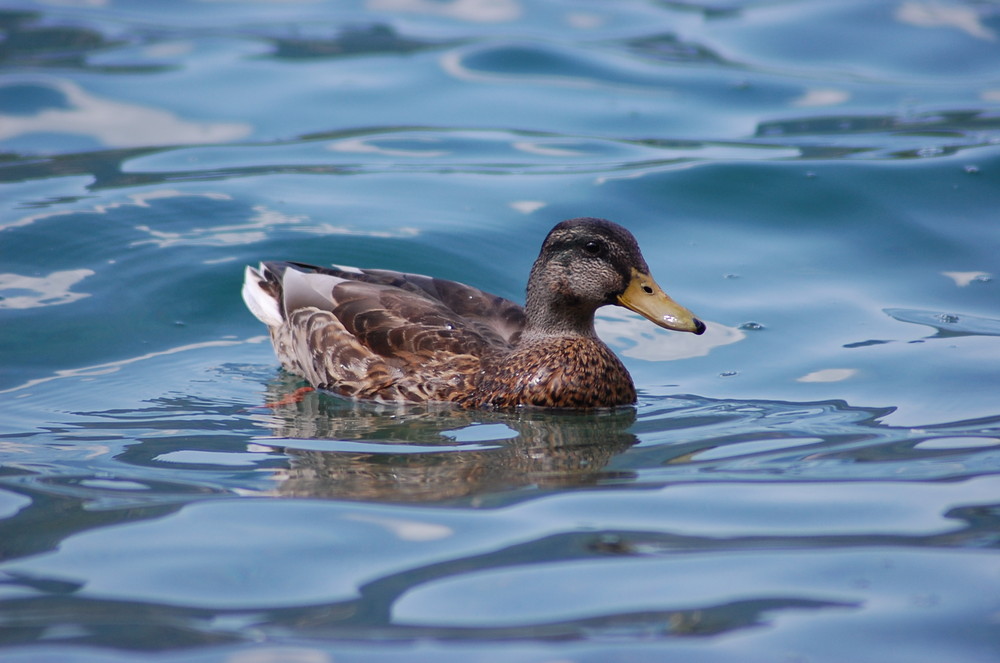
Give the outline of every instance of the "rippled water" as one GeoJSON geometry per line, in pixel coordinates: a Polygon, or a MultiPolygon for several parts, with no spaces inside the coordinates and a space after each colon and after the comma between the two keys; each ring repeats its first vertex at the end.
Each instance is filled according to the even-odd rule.
{"type": "Polygon", "coordinates": [[[0,11],[0,656],[12,661],[225,661],[229,663],[361,661],[993,661],[1000,658],[1000,427],[1000,4],[970,0],[695,2],[471,0],[368,0],[364,2],[146,2],[135,0],[13,1],[0,11]],[[347,402],[316,392],[294,401],[300,382],[280,372],[261,327],[238,298],[243,265],[270,258],[383,267],[456,279],[519,301],[540,240],[558,219],[605,215],[634,231],[660,284],[710,324],[705,337],[667,333],[616,309],[603,312],[598,329],[625,360],[641,392],[638,407],[611,413],[468,413],[441,406],[390,407],[347,402]]]}

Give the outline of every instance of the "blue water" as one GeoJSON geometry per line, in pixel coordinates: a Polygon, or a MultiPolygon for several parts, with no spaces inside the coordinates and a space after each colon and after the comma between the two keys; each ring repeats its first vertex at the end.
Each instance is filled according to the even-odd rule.
{"type": "Polygon", "coordinates": [[[719,2],[460,0],[258,2],[12,1],[0,14],[0,660],[85,662],[608,661],[985,662],[1000,658],[1000,4],[970,0],[719,2]],[[243,265],[269,258],[380,267],[453,278],[519,301],[540,242],[554,222],[579,215],[609,217],[633,230],[660,285],[710,325],[704,337],[668,333],[618,309],[603,311],[598,330],[624,359],[641,393],[636,408],[610,413],[471,413],[440,406],[393,407],[351,403],[317,392],[290,402],[301,382],[279,370],[264,332],[238,297],[243,265]]]}

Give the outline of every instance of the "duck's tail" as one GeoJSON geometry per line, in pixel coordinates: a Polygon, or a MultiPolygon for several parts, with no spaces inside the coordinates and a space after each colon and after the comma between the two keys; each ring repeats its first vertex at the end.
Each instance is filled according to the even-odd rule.
{"type": "Polygon", "coordinates": [[[249,310],[262,322],[270,327],[280,327],[284,321],[280,301],[281,296],[280,285],[280,278],[274,278],[263,262],[257,269],[247,265],[245,272],[245,277],[242,289],[242,297],[249,310]]]}

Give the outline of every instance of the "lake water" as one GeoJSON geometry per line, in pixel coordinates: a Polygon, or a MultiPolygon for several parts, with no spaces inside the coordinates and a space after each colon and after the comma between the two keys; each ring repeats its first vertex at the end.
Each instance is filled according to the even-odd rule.
{"type": "Polygon", "coordinates": [[[1000,4],[973,0],[638,1],[410,0],[267,2],[96,0],[7,1],[0,15],[0,659],[7,661],[214,663],[734,661],[791,663],[997,661],[1000,651],[1000,4]],[[638,406],[610,413],[471,413],[438,406],[389,407],[347,402],[315,392],[293,402],[302,383],[280,371],[264,332],[238,296],[244,266],[267,258],[380,267],[453,278],[519,301],[541,239],[556,221],[580,215],[609,217],[633,230],[660,285],[710,325],[703,337],[666,332],[617,309],[601,313],[600,332],[624,359],[641,391],[638,406]]]}

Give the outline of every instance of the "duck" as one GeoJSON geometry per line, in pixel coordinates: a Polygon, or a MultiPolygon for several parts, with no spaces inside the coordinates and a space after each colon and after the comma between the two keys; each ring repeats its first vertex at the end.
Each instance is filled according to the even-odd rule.
{"type": "Polygon", "coordinates": [[[596,309],[609,304],[626,307],[665,329],[702,335],[707,326],[692,313],[669,297],[655,281],[634,237],[626,228],[602,218],[583,217],[561,221],[547,234],[529,274],[524,306],[465,284],[424,275],[336,265],[324,267],[289,261],[272,261],[246,267],[241,296],[251,313],[267,326],[275,353],[284,369],[305,379],[315,388],[352,399],[388,402],[451,403],[463,408],[504,409],[527,407],[590,409],[633,405],[638,398],[634,383],[624,364],[596,334],[594,320],[596,309]]]}

